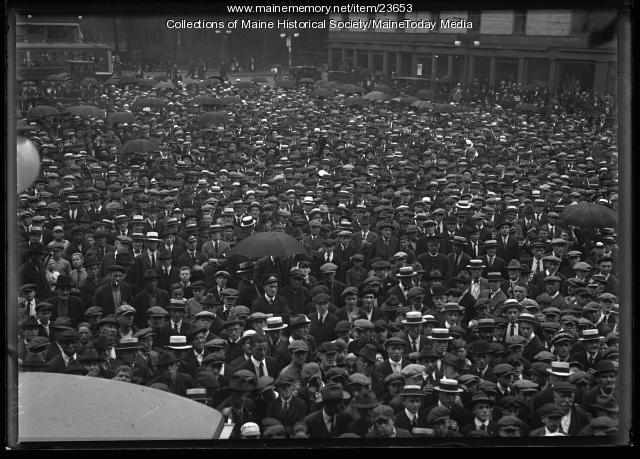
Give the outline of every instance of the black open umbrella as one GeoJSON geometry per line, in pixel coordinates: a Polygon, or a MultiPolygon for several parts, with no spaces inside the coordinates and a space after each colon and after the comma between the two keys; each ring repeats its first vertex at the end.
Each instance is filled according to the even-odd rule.
{"type": "Polygon", "coordinates": [[[134,139],[130,140],[123,145],[121,152],[124,153],[146,153],[152,151],[159,151],[160,148],[156,140],[149,139],[134,139]]]}
{"type": "Polygon", "coordinates": [[[560,215],[560,222],[566,225],[571,225],[582,228],[588,228],[592,227],[603,228],[617,228],[618,216],[616,212],[612,209],[603,205],[592,202],[582,201],[575,204],[571,204],[566,207],[560,215]]]}
{"type": "Polygon", "coordinates": [[[160,98],[150,97],[148,98],[141,98],[136,100],[132,105],[132,109],[139,110],[145,107],[154,108],[164,108],[167,104],[166,100],[160,98]]]}
{"type": "Polygon", "coordinates": [[[79,105],[66,108],[64,113],[69,114],[73,116],[78,116],[82,118],[100,117],[104,117],[104,111],[95,106],[91,105],[79,105]]]}
{"type": "Polygon", "coordinates": [[[135,121],[135,117],[129,112],[113,112],[108,115],[105,123],[109,126],[120,123],[132,123],[135,121]]]}
{"type": "Polygon", "coordinates": [[[271,232],[262,232],[256,233],[244,239],[229,251],[228,256],[236,255],[248,258],[259,258],[267,256],[282,257],[287,258],[297,254],[303,254],[308,256],[307,250],[293,237],[283,232],[271,232]]]}
{"type": "Polygon", "coordinates": [[[30,109],[27,111],[26,116],[28,119],[39,118],[49,116],[60,115],[59,111],[54,107],[46,105],[41,105],[30,109]]]}
{"type": "Polygon", "coordinates": [[[226,113],[222,112],[206,112],[201,115],[200,114],[199,123],[200,126],[221,125],[225,124],[229,121],[226,113]]]}

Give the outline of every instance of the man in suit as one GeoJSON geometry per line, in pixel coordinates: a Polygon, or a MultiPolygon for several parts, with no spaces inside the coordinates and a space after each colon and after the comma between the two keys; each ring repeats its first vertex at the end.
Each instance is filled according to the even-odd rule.
{"type": "Polygon", "coordinates": [[[513,226],[513,223],[505,220],[499,223],[498,228],[499,235],[498,236],[498,245],[496,253],[497,257],[502,258],[506,264],[507,263],[514,259],[518,260],[520,257],[520,247],[518,242],[515,237],[514,237],[509,234],[510,230],[513,226]]]}
{"type": "MultiPolygon", "coordinates": [[[[468,244],[465,245],[464,250],[472,259],[478,259],[482,257],[485,253],[484,245],[484,241],[480,239],[481,231],[478,227],[474,227],[469,231],[468,236],[468,244]]],[[[491,234],[486,240],[491,238],[491,234]]]]}
{"type": "Polygon", "coordinates": [[[542,341],[534,334],[534,329],[537,325],[537,320],[534,315],[527,313],[521,313],[518,318],[518,322],[519,334],[524,337],[527,341],[522,352],[522,356],[532,363],[535,359],[534,358],[537,353],[545,350],[545,347],[542,341]]]}
{"type": "Polygon", "coordinates": [[[489,288],[480,292],[479,298],[489,298],[490,312],[493,313],[501,307],[508,298],[506,294],[501,290],[500,286],[503,278],[500,272],[489,272],[487,275],[487,279],[489,284],[489,288]]]}
{"type": "Polygon", "coordinates": [[[360,230],[354,233],[352,237],[352,241],[354,248],[357,253],[365,254],[368,253],[368,247],[372,244],[374,240],[378,238],[378,234],[370,230],[370,222],[369,217],[364,217],[360,219],[360,230]]]}
{"type": "Polygon", "coordinates": [[[29,246],[28,251],[28,260],[18,268],[18,278],[22,284],[32,284],[36,286],[36,298],[44,298],[50,295],[50,289],[45,274],[45,267],[42,265],[46,255],[49,253],[41,243],[34,243],[29,246]]]}
{"type": "Polygon", "coordinates": [[[312,412],[304,418],[310,438],[317,439],[323,439],[337,437],[346,432],[351,418],[346,413],[342,412],[343,389],[341,385],[337,383],[331,383],[324,386],[321,390],[322,408],[312,412]]]}
{"type": "Polygon", "coordinates": [[[429,413],[434,407],[442,406],[449,409],[449,417],[457,423],[458,427],[464,426],[466,422],[467,416],[465,410],[460,404],[456,403],[456,400],[463,391],[459,386],[459,381],[446,378],[441,378],[433,389],[436,391],[437,401],[424,409],[424,413],[429,413]]]}
{"type": "Polygon", "coordinates": [[[427,252],[417,257],[417,260],[424,271],[423,276],[423,280],[428,280],[427,277],[435,270],[439,271],[445,280],[445,284],[449,282],[451,278],[451,274],[449,260],[446,255],[439,253],[439,249],[441,238],[437,236],[427,238],[427,252]]]}
{"type": "Polygon", "coordinates": [[[109,281],[102,284],[95,292],[93,298],[93,306],[98,306],[102,308],[105,316],[115,313],[116,309],[124,302],[130,304],[134,304],[134,296],[130,285],[123,281],[126,271],[124,267],[120,265],[114,264],[109,267],[109,281]]]}
{"type": "Polygon", "coordinates": [[[590,372],[595,371],[598,362],[600,362],[603,358],[603,354],[599,349],[600,335],[597,329],[596,328],[583,330],[579,341],[583,344],[584,350],[578,352],[572,353],[570,360],[579,362],[582,366],[582,370],[590,372]]]}
{"type": "Polygon", "coordinates": [[[275,276],[280,282],[282,279],[284,274],[290,270],[287,267],[287,263],[281,257],[267,256],[260,259],[255,263],[254,270],[254,276],[255,282],[259,285],[263,285],[263,283],[268,277],[275,276]]]}
{"type": "Polygon", "coordinates": [[[451,277],[454,278],[458,276],[462,270],[466,270],[469,262],[471,258],[468,254],[464,252],[464,249],[468,243],[464,236],[454,236],[452,252],[447,255],[451,269],[451,277]]]}
{"type": "Polygon", "coordinates": [[[393,223],[390,221],[385,221],[379,224],[380,233],[380,237],[376,238],[369,246],[368,255],[368,259],[372,259],[378,257],[382,258],[384,260],[388,260],[396,253],[400,251],[400,243],[397,237],[392,236],[392,231],[394,227],[393,223]]]}
{"type": "Polygon", "coordinates": [[[430,219],[424,214],[420,214],[416,216],[417,221],[424,220],[424,232],[418,239],[416,243],[415,252],[416,256],[424,254],[427,250],[427,243],[430,238],[434,236],[440,236],[436,232],[436,223],[434,220],[430,219]]]}
{"type": "Polygon", "coordinates": [[[84,215],[84,211],[80,207],[80,200],[78,196],[72,195],[74,196],[68,196],[66,200],[69,206],[69,210],[63,214],[64,221],[66,227],[72,226],[79,222],[80,218],[84,215]]]}
{"type": "Polygon", "coordinates": [[[116,263],[116,258],[118,254],[125,253],[129,254],[132,240],[129,236],[117,236],[115,243],[115,251],[106,253],[102,259],[100,274],[101,277],[105,277],[107,274],[110,266],[116,263]]]}
{"type": "Polygon", "coordinates": [[[294,389],[298,382],[289,372],[282,372],[275,381],[274,385],[279,397],[272,401],[267,408],[266,417],[278,419],[289,433],[291,433],[294,425],[298,422],[303,421],[307,413],[307,406],[305,401],[300,397],[293,394],[294,389]]]}
{"type": "Polygon", "coordinates": [[[321,344],[324,342],[334,340],[336,337],[334,329],[339,320],[335,315],[329,312],[329,306],[331,302],[331,297],[325,293],[318,293],[313,297],[312,301],[315,305],[315,312],[310,315],[311,324],[309,333],[313,336],[317,344],[321,344]]]}
{"type": "Polygon", "coordinates": [[[160,266],[160,262],[157,259],[158,252],[157,248],[161,240],[156,232],[147,232],[143,240],[144,249],[142,253],[135,257],[132,271],[134,282],[140,285],[142,284],[143,277],[146,272],[151,269],[155,270],[156,268],[160,266]]]}
{"type": "Polygon", "coordinates": [[[483,431],[488,433],[488,436],[497,436],[497,430],[496,423],[492,418],[492,413],[495,403],[496,402],[484,393],[485,392],[480,391],[475,395],[474,395],[468,405],[473,414],[473,419],[460,429],[460,434],[463,436],[470,436],[471,431],[478,430],[483,431]]]}
{"type": "Polygon", "coordinates": [[[313,258],[311,271],[313,275],[320,275],[321,272],[320,267],[326,264],[331,263],[336,266],[336,274],[339,267],[344,265],[344,260],[334,251],[338,243],[333,239],[325,239],[322,244],[322,246],[318,253],[313,258]]]}
{"type": "Polygon", "coordinates": [[[206,326],[195,323],[190,326],[186,333],[187,341],[191,344],[192,348],[187,350],[182,357],[180,367],[183,372],[188,374],[195,379],[196,375],[199,371],[203,364],[204,357],[210,352],[205,346],[207,330],[206,326]]]}
{"type": "Polygon", "coordinates": [[[68,317],[71,321],[72,326],[76,326],[85,320],[84,315],[86,308],[81,298],[70,294],[74,285],[70,277],[62,274],[58,276],[55,285],[55,296],[44,300],[53,306],[53,313],[50,320],[54,320],[59,317],[68,317]]]}
{"type": "Polygon", "coordinates": [[[170,336],[177,335],[186,336],[191,324],[184,318],[186,314],[186,300],[183,300],[171,298],[169,304],[166,308],[169,312],[170,316],[170,321],[166,324],[165,329],[169,330],[170,336]]]}
{"type": "Polygon", "coordinates": [[[410,363],[407,357],[406,346],[407,342],[401,338],[397,337],[392,337],[385,340],[384,344],[384,348],[386,352],[387,358],[381,362],[376,363],[373,374],[374,378],[384,386],[385,378],[391,374],[399,374],[404,367],[410,363]]]}
{"type": "Polygon", "coordinates": [[[186,266],[190,268],[191,272],[191,280],[196,281],[201,279],[203,275],[203,269],[202,265],[208,261],[208,260],[205,254],[196,250],[197,238],[195,234],[189,234],[185,240],[185,252],[178,256],[175,261],[175,266],[180,267],[186,266]]]}
{"type": "Polygon", "coordinates": [[[158,288],[158,280],[159,276],[156,271],[149,269],[143,276],[144,289],[134,297],[134,306],[136,309],[136,323],[138,327],[143,328],[147,325],[147,311],[154,306],[159,306],[163,308],[167,308],[170,301],[170,297],[168,292],[158,288]]]}
{"type": "MultiPolygon", "coordinates": [[[[474,227],[470,229],[469,233],[477,233],[477,237],[476,240],[481,243],[487,240],[492,238],[492,231],[485,226],[485,214],[481,212],[476,212],[472,218],[474,223],[474,227]]],[[[473,254],[472,258],[478,257],[482,255],[482,253],[473,254]]]]}
{"type": "Polygon", "coordinates": [[[497,256],[498,242],[492,239],[488,239],[490,240],[485,241],[485,248],[486,254],[482,258],[483,262],[486,266],[483,271],[483,275],[486,276],[488,272],[500,272],[505,278],[507,274],[506,271],[506,263],[501,257],[497,256]]]}
{"type": "Polygon", "coordinates": [[[226,254],[230,251],[231,247],[229,243],[221,239],[222,227],[218,224],[210,225],[210,239],[206,241],[202,244],[201,251],[209,260],[214,259],[216,263],[226,258],[226,254]]]}
{"type": "Polygon", "coordinates": [[[486,267],[481,259],[473,259],[465,266],[469,271],[471,276],[470,283],[468,286],[469,292],[476,300],[480,297],[480,293],[484,290],[489,289],[489,284],[488,280],[484,277],[482,277],[482,273],[485,267],[486,267]]]}
{"type": "Polygon", "coordinates": [[[480,339],[472,342],[469,346],[469,352],[471,355],[471,360],[474,362],[468,372],[470,374],[478,376],[482,379],[494,382],[497,382],[497,378],[493,373],[493,365],[491,365],[491,357],[492,353],[490,343],[487,341],[480,339]]]}
{"type": "Polygon", "coordinates": [[[322,225],[319,220],[313,220],[309,221],[309,234],[304,236],[300,241],[302,245],[306,248],[312,257],[318,254],[323,245],[324,237],[320,235],[320,232],[322,225]]]}
{"type": "Polygon", "coordinates": [[[286,298],[277,294],[278,291],[279,281],[275,274],[264,279],[263,288],[265,294],[255,299],[251,306],[251,312],[262,312],[266,314],[272,314],[281,316],[286,319],[291,313],[286,298]]]}
{"type": "Polygon", "coordinates": [[[256,378],[263,376],[277,377],[280,371],[280,367],[274,357],[267,356],[266,354],[268,346],[267,338],[263,335],[257,333],[250,336],[248,343],[249,346],[250,358],[244,361],[236,370],[247,370],[256,375],[256,378]]]}
{"type": "Polygon", "coordinates": [[[159,288],[168,292],[170,292],[172,284],[180,282],[180,278],[179,269],[172,264],[172,257],[171,252],[162,248],[157,251],[157,258],[160,265],[155,269],[159,276],[158,283],[159,288]]]}
{"type": "Polygon", "coordinates": [[[548,236],[550,240],[557,239],[561,237],[561,233],[562,231],[558,223],[559,221],[559,214],[555,212],[549,212],[547,215],[547,223],[543,226],[548,232],[548,236]]]}
{"type": "Polygon", "coordinates": [[[553,393],[554,403],[562,409],[563,413],[560,423],[562,432],[569,436],[576,436],[584,427],[590,423],[591,419],[588,413],[575,403],[576,386],[569,382],[559,382],[553,385],[553,393]]]}
{"type": "Polygon", "coordinates": [[[57,373],[65,373],[67,368],[78,358],[76,352],[80,339],[80,333],[73,329],[67,329],[58,333],[56,337],[56,343],[61,352],[52,358],[47,363],[46,372],[57,373]]]}

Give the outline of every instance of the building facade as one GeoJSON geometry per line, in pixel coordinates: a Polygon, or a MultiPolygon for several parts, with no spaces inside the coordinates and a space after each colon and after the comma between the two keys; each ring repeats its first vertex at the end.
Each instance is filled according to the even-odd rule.
{"type": "Polygon", "coordinates": [[[578,84],[582,88],[615,94],[617,73],[617,41],[615,36],[596,47],[590,45],[590,33],[604,28],[616,18],[616,10],[587,11],[583,10],[519,10],[497,11],[484,10],[480,11],[446,11],[380,15],[345,15],[332,17],[334,27],[329,30],[329,68],[335,70],[364,69],[386,76],[417,76],[433,81],[468,84],[475,79],[491,88],[502,80],[547,86],[551,93],[569,89],[578,84]]]}

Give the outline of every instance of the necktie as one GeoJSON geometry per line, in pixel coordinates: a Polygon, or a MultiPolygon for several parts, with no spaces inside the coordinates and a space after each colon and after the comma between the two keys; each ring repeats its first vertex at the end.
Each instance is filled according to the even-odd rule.
{"type": "Polygon", "coordinates": [[[417,416],[414,416],[411,423],[412,427],[417,427],[417,416]]]}
{"type": "Polygon", "coordinates": [[[154,269],[156,268],[156,262],[155,253],[152,253],[151,258],[151,268],[154,269]]]}
{"type": "Polygon", "coordinates": [[[214,241],[214,250],[216,255],[218,255],[218,241],[214,241]]]}
{"type": "Polygon", "coordinates": [[[414,352],[418,352],[418,349],[416,340],[412,340],[412,348],[414,352]]]}
{"type": "Polygon", "coordinates": [[[335,417],[334,415],[331,419],[330,435],[333,436],[335,432],[335,417]]]}
{"type": "Polygon", "coordinates": [[[479,294],[479,282],[472,282],[472,287],[471,291],[473,297],[477,299],[477,298],[479,294]]]}
{"type": "Polygon", "coordinates": [[[178,323],[175,323],[174,321],[174,331],[179,332],[178,323]]]}
{"type": "Polygon", "coordinates": [[[167,268],[164,268],[164,275],[167,276],[169,275],[168,270],[167,268]]]}
{"type": "Polygon", "coordinates": [[[505,236],[503,239],[503,245],[506,246],[507,244],[507,239],[505,236]]]}
{"type": "Polygon", "coordinates": [[[114,298],[115,305],[116,307],[120,305],[121,303],[121,297],[120,288],[118,287],[116,287],[114,298]]]}
{"type": "Polygon", "coordinates": [[[477,243],[475,242],[472,243],[473,247],[473,252],[476,257],[478,256],[477,243]]]}
{"type": "Polygon", "coordinates": [[[488,430],[487,429],[487,426],[483,423],[482,425],[481,423],[480,429],[484,431],[488,430]]]}
{"type": "Polygon", "coordinates": [[[318,323],[320,327],[323,325],[323,316],[321,316],[323,315],[319,316],[318,323]]]}
{"type": "Polygon", "coordinates": [[[509,336],[511,337],[514,336],[515,332],[515,326],[514,324],[510,324],[509,336]]]}
{"type": "Polygon", "coordinates": [[[264,369],[263,364],[261,361],[258,367],[258,377],[264,376],[264,369]]]}
{"type": "Polygon", "coordinates": [[[201,365],[203,360],[203,355],[200,353],[196,353],[196,358],[198,362],[199,365],[201,365]]]}
{"type": "Polygon", "coordinates": [[[283,411],[286,412],[288,411],[289,407],[289,400],[285,400],[284,403],[283,411]]]}

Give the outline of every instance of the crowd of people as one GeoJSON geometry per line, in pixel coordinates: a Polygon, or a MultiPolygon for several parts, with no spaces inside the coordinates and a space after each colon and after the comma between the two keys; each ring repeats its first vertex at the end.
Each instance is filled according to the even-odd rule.
{"type": "Polygon", "coordinates": [[[439,113],[404,105],[402,99],[366,104],[347,104],[349,88],[327,84],[330,95],[318,96],[311,84],[286,89],[245,82],[148,87],[111,80],[110,84],[96,84],[70,101],[63,83],[38,83],[32,90],[51,99],[54,112],[25,104],[18,117],[20,133],[36,144],[42,159],[39,178],[18,196],[19,330],[17,353],[20,370],[67,373],[145,385],[197,400],[219,410],[233,426],[232,438],[323,438],[612,436],[617,434],[620,394],[618,379],[618,248],[616,228],[565,219],[566,208],[593,202],[600,209],[617,212],[617,127],[599,108],[559,103],[540,113],[524,113],[496,105],[460,106],[457,113],[439,113]],[[287,233],[305,252],[287,258],[273,254],[257,258],[232,251],[242,241],[268,231],[287,233]],[[96,109],[65,110],[83,103],[96,109]]]}

